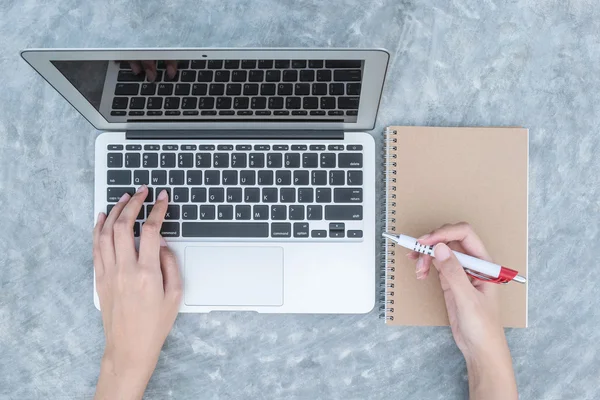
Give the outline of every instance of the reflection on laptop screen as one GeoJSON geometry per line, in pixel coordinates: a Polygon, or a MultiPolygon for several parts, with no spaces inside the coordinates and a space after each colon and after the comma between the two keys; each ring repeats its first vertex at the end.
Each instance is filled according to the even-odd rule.
{"type": "Polygon", "coordinates": [[[197,59],[199,60],[123,61],[84,60],[52,61],[53,65],[108,122],[226,121],[233,122],[256,121],[356,123],[357,119],[364,65],[364,60],[303,60],[297,59],[257,60],[219,60],[197,59]]]}

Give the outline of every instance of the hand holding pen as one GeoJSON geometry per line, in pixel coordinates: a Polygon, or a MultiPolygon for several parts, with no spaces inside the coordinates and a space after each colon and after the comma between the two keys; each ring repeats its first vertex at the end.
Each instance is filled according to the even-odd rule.
{"type": "Polygon", "coordinates": [[[453,225],[445,225],[418,239],[421,245],[434,246],[433,251],[435,258],[412,251],[407,254],[410,259],[417,260],[416,271],[418,280],[427,278],[432,263],[438,271],[453,336],[467,363],[471,399],[514,399],[518,397],[510,353],[499,317],[499,309],[498,298],[500,285],[480,280],[471,281],[452,250],[457,251],[490,262],[492,261],[481,240],[468,224],[461,223],[453,225]]]}

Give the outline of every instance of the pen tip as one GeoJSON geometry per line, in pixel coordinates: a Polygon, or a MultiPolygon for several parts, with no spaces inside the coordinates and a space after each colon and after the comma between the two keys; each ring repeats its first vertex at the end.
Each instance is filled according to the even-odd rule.
{"type": "Polygon", "coordinates": [[[389,233],[384,232],[383,234],[382,232],[382,236],[388,239],[394,239],[395,237],[396,236],[389,233]]]}

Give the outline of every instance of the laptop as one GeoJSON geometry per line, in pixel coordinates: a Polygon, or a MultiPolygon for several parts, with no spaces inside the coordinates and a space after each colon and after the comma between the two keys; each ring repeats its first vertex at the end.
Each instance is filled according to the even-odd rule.
{"type": "MultiPolygon", "coordinates": [[[[156,197],[163,188],[169,192],[170,204],[161,233],[178,258],[184,284],[180,312],[253,311],[264,313],[367,313],[374,307],[376,286],[375,177],[376,151],[373,138],[366,131],[374,128],[389,58],[386,50],[372,49],[32,49],[21,52],[23,58],[101,133],[95,141],[95,213],[108,212],[125,192],[133,193],[140,184],[148,185],[151,190],[133,228],[137,245],[142,227],[156,197]]],[[[94,304],[99,308],[98,298],[94,287],[94,304]]]]}

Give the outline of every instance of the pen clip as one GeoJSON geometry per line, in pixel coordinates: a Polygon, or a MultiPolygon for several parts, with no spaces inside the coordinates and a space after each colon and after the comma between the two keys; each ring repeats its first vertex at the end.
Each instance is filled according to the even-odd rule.
{"type": "Polygon", "coordinates": [[[472,277],[479,280],[492,283],[502,284],[506,284],[512,279],[503,278],[505,277],[500,276],[497,278],[493,278],[489,276],[472,270],[465,267],[465,271],[472,277]]]}

